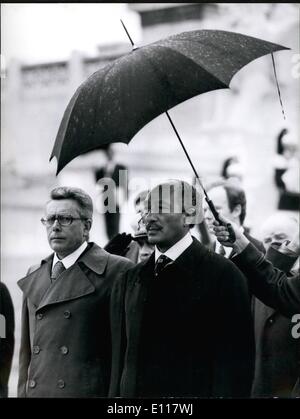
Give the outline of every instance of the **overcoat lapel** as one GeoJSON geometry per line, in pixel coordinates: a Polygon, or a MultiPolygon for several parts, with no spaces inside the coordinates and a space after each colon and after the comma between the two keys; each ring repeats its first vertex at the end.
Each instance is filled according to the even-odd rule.
{"type": "Polygon", "coordinates": [[[125,303],[125,309],[127,314],[130,318],[130,323],[132,327],[134,335],[139,334],[140,327],[144,304],[146,300],[147,296],[147,285],[149,281],[153,280],[154,266],[154,259],[155,261],[154,252],[150,257],[141,267],[136,278],[132,281],[129,282],[126,294],[125,303]]]}
{"type": "Polygon", "coordinates": [[[262,303],[260,300],[256,299],[255,302],[255,316],[257,320],[255,325],[259,328],[263,327],[266,321],[276,313],[276,310],[262,303]]]}
{"type": "Polygon", "coordinates": [[[36,270],[32,272],[28,275],[17,282],[24,294],[36,308],[38,307],[48,289],[51,285],[50,275],[53,257],[53,254],[41,261],[41,266],[36,270]]]}
{"type": "Polygon", "coordinates": [[[90,294],[95,291],[95,288],[86,275],[81,269],[77,263],[76,263],[61,274],[57,280],[49,287],[39,304],[38,309],[40,309],[48,305],[62,302],[75,299],[86,295],[90,294]]]}
{"type": "Polygon", "coordinates": [[[42,261],[40,268],[39,268],[19,281],[18,284],[26,296],[38,310],[50,304],[58,303],[78,298],[91,293],[95,291],[95,287],[89,279],[85,272],[84,266],[101,276],[105,271],[109,254],[95,244],[91,244],[89,249],[81,256],[75,264],[61,274],[57,280],[51,284],[50,273],[53,257],[52,255],[42,261]]]}

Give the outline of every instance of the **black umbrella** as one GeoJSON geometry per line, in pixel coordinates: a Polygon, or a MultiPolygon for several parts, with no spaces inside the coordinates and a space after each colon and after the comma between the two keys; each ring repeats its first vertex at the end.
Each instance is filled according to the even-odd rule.
{"type": "MultiPolygon", "coordinates": [[[[97,71],[81,84],[70,101],[62,119],[50,159],[57,157],[57,174],[74,158],[88,151],[98,149],[101,145],[117,142],[129,143],[138,131],[157,116],[180,103],[194,96],[216,89],[228,88],[232,78],[240,69],[253,60],[267,54],[288,48],[256,38],[233,32],[214,30],[198,30],[178,34],[140,48],[135,48],[130,52],[97,71]]],[[[198,179],[199,177],[168,113],[166,113],[198,179]]]]}

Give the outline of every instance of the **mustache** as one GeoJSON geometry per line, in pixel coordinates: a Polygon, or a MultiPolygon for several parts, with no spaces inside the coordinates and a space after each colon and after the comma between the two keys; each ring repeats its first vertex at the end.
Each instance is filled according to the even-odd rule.
{"type": "Polygon", "coordinates": [[[145,226],[147,231],[148,231],[152,228],[154,228],[158,230],[161,230],[162,228],[162,227],[153,222],[149,222],[151,223],[146,223],[145,226]]]}

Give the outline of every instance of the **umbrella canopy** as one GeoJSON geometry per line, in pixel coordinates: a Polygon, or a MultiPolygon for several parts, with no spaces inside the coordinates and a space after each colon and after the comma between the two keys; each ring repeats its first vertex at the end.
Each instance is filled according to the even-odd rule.
{"type": "Polygon", "coordinates": [[[255,59],[264,55],[288,48],[256,38],[233,32],[214,30],[197,30],[178,34],[134,50],[109,64],[93,74],[79,86],[69,103],[62,119],[50,159],[57,157],[57,174],[75,157],[109,143],[118,142],[129,143],[136,133],[153,119],[169,109],[190,98],[209,91],[229,87],[232,77],[244,66],[255,59]]]}

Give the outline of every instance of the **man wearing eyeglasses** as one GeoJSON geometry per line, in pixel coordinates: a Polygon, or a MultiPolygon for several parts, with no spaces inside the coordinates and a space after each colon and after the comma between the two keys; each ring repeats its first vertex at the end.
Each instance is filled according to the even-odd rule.
{"type": "Polygon", "coordinates": [[[114,281],[120,279],[133,264],[129,260],[119,256],[109,254],[94,243],[89,242],[89,233],[92,224],[93,206],[90,196],[79,188],[59,187],[51,191],[51,200],[47,203],[44,216],[41,220],[46,228],[49,245],[54,252],[38,265],[30,268],[27,276],[18,282],[24,294],[22,317],[22,330],[19,365],[19,378],[18,397],[107,397],[111,365],[111,343],[109,313],[109,304],[111,288],[114,281]]]}

